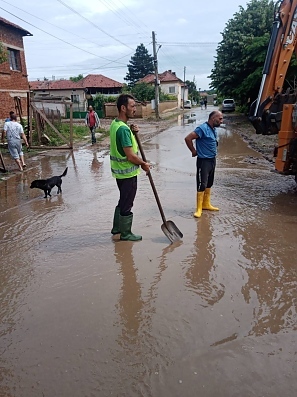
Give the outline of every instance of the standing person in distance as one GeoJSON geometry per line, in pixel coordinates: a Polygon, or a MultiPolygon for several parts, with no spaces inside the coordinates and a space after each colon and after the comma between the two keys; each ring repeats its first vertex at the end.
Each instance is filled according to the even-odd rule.
{"type": "Polygon", "coordinates": [[[209,114],[208,121],[199,126],[185,137],[185,142],[193,157],[197,157],[196,168],[197,166],[196,174],[197,196],[196,194],[197,207],[195,212],[193,217],[200,218],[203,210],[219,211],[219,208],[212,206],[210,202],[211,188],[213,186],[216,163],[217,148],[218,144],[216,128],[220,126],[223,121],[223,117],[221,111],[214,111],[209,114]],[[194,148],[193,143],[194,139],[196,144],[194,148]]]}
{"type": "Polygon", "coordinates": [[[205,111],[207,108],[207,97],[205,97],[203,103],[204,101],[205,111]]]}
{"type": "Polygon", "coordinates": [[[92,144],[95,144],[96,142],[95,131],[100,125],[100,120],[98,114],[94,111],[92,106],[88,106],[88,111],[85,118],[85,125],[89,127],[91,134],[92,144]]]}
{"type": "Polygon", "coordinates": [[[141,159],[138,155],[138,145],[134,133],[138,133],[138,126],[134,125],[128,126],[127,123],[129,119],[134,117],[136,112],[136,106],[134,97],[128,94],[121,94],[117,101],[118,117],[111,122],[110,131],[110,162],[112,175],[116,180],[120,195],[119,200],[114,212],[113,227],[111,231],[113,235],[120,233],[120,240],[138,241],[142,239],[142,236],[133,234],[131,230],[133,219],[133,214],[131,210],[133,206],[137,190],[137,176],[140,172],[140,166],[146,173],[150,170],[150,165],[141,159]]]}
{"type": "Polygon", "coordinates": [[[11,156],[14,159],[18,166],[20,171],[23,171],[23,168],[27,166],[24,161],[24,154],[22,150],[22,144],[21,139],[23,139],[27,147],[29,146],[27,139],[24,133],[23,128],[21,124],[17,122],[17,118],[15,114],[12,114],[10,118],[12,120],[4,123],[4,129],[2,135],[2,142],[4,142],[4,137],[6,136],[8,144],[8,148],[11,156]]]}

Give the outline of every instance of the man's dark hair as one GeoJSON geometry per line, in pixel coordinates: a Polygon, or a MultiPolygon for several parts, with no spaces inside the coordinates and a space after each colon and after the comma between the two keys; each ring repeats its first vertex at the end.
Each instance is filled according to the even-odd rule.
{"type": "Polygon", "coordinates": [[[121,107],[123,104],[126,108],[128,104],[128,102],[129,99],[135,100],[135,99],[132,95],[128,94],[122,94],[118,97],[117,102],[117,108],[120,113],[121,107]]]}
{"type": "Polygon", "coordinates": [[[10,111],[9,113],[10,117],[15,113],[14,111],[10,111]]]}
{"type": "Polygon", "coordinates": [[[15,114],[11,114],[10,119],[16,121],[17,120],[17,116],[15,114]]]}
{"type": "Polygon", "coordinates": [[[214,115],[218,113],[218,110],[216,110],[212,111],[209,115],[208,121],[209,120],[214,116],[214,115]]]}

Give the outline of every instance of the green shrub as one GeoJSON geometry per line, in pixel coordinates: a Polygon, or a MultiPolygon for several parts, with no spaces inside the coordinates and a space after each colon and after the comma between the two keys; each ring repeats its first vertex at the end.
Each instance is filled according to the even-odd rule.
{"type": "MultiPolygon", "coordinates": [[[[44,134],[48,136],[50,140],[49,146],[60,146],[66,144],[49,126],[45,126],[44,134]]],[[[79,126],[73,125],[73,141],[80,141],[86,137],[90,135],[89,128],[85,126],[79,126]]],[[[70,139],[70,123],[62,123],[59,128],[57,128],[61,135],[65,138],[68,143],[70,139]]],[[[102,134],[99,138],[99,141],[108,135],[108,131],[102,128],[97,128],[96,131],[102,134]]],[[[38,144],[38,140],[37,131],[34,131],[32,137],[33,146],[38,144]]]]}

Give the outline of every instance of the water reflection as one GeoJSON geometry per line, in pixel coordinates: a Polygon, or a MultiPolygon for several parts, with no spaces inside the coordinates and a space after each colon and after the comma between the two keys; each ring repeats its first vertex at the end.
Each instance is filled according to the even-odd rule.
{"type": "Polygon", "coordinates": [[[136,344],[139,334],[142,318],[142,311],[144,304],[141,294],[141,286],[139,281],[137,279],[136,270],[132,251],[134,242],[126,242],[116,241],[114,245],[115,251],[114,253],[116,262],[119,266],[119,269],[122,276],[122,283],[119,300],[117,306],[121,320],[121,334],[118,341],[119,345],[126,348],[131,349],[130,344],[136,344]]]}
{"type": "Polygon", "coordinates": [[[216,271],[215,260],[216,256],[215,249],[215,245],[213,237],[213,228],[211,222],[212,217],[208,214],[205,214],[197,223],[197,230],[192,252],[190,258],[189,256],[185,262],[190,264],[186,273],[187,286],[191,291],[200,296],[201,300],[201,304],[203,307],[212,306],[220,301],[224,295],[225,291],[225,287],[223,284],[216,282],[216,271]]]}
{"type": "Polygon", "coordinates": [[[73,168],[76,175],[77,177],[78,173],[78,169],[76,161],[74,154],[74,151],[72,150],[71,149],[66,159],[67,164],[70,158],[71,158],[73,164],[73,168]]]}
{"type": "Polygon", "coordinates": [[[178,116],[178,126],[184,126],[184,125],[196,123],[197,119],[196,117],[196,113],[192,113],[188,114],[183,114],[178,116]]]}
{"type": "Polygon", "coordinates": [[[93,158],[91,164],[91,170],[94,174],[98,174],[100,170],[102,163],[98,160],[97,153],[98,152],[93,152],[93,158]]]}
{"type": "Polygon", "coordinates": [[[149,287],[148,297],[149,297],[146,303],[147,306],[151,306],[157,296],[157,288],[162,278],[162,275],[165,271],[170,265],[170,261],[174,262],[175,258],[169,255],[176,249],[184,243],[181,241],[175,241],[163,249],[160,257],[160,261],[154,280],[151,284],[150,289],[149,287]]]}
{"type": "Polygon", "coordinates": [[[269,333],[277,333],[284,329],[288,328],[296,330],[296,301],[297,297],[296,288],[296,269],[293,258],[296,258],[296,247],[288,241],[280,242],[278,236],[272,237],[270,228],[264,224],[258,224],[256,227],[254,223],[247,226],[243,233],[245,241],[242,247],[242,252],[247,260],[246,264],[242,265],[248,275],[248,280],[242,288],[242,293],[246,302],[253,306],[253,323],[249,334],[258,336],[269,333]],[[284,249],[279,249],[282,243],[284,249]],[[257,249],[252,249],[252,247],[257,247],[257,249]]]}

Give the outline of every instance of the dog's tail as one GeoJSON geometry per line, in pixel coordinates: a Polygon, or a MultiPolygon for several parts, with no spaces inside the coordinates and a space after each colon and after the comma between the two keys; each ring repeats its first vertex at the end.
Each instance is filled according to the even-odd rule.
{"type": "Polygon", "coordinates": [[[63,177],[67,175],[68,167],[66,167],[66,168],[62,175],[59,176],[62,177],[63,177]]]}

